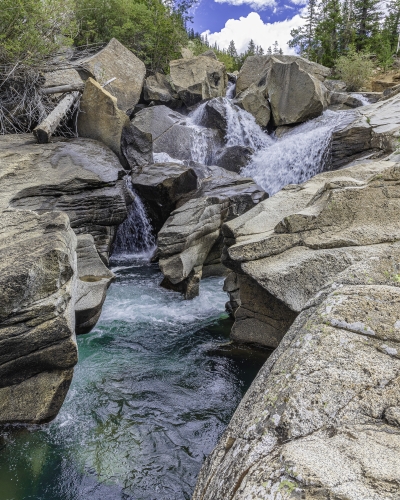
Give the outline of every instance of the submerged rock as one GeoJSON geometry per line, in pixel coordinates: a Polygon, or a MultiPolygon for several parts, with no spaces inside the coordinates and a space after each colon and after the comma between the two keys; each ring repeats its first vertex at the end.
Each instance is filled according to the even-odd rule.
{"type": "Polygon", "coordinates": [[[274,324],[278,313],[292,324],[248,391],[216,448],[204,464],[193,496],[194,500],[219,498],[241,500],[253,497],[268,499],[279,494],[289,498],[395,499],[399,488],[400,446],[397,417],[400,406],[400,366],[399,289],[400,229],[397,214],[400,208],[400,166],[394,162],[380,161],[355,166],[341,171],[324,173],[299,186],[290,186],[223,227],[227,245],[225,263],[239,275],[230,275],[226,288],[232,295],[232,309],[236,309],[236,332],[242,341],[270,343],[270,333],[274,328],[277,333],[283,321],[274,324]]]}

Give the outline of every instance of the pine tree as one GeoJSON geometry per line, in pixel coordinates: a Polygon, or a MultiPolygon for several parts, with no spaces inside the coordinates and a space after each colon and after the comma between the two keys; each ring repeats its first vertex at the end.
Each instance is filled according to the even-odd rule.
{"type": "Polygon", "coordinates": [[[283,51],[281,47],[279,50],[279,54],[282,55],[283,55],[283,51]]]}
{"type": "Polygon", "coordinates": [[[389,12],[385,19],[383,27],[384,38],[390,43],[390,46],[393,53],[399,52],[398,51],[400,39],[400,0],[391,0],[387,6],[389,12]]]}
{"type": "Polygon", "coordinates": [[[288,43],[290,47],[298,48],[300,54],[312,60],[315,53],[315,30],[318,23],[318,15],[317,0],[309,0],[307,7],[307,15],[302,18],[306,21],[303,27],[291,30],[291,35],[292,39],[288,43]]]}
{"type": "Polygon", "coordinates": [[[233,40],[231,40],[228,47],[227,51],[228,55],[234,58],[237,58],[238,56],[237,50],[236,49],[235,44],[233,40]]]}
{"type": "Polygon", "coordinates": [[[246,52],[248,56],[252,56],[255,55],[256,49],[256,47],[254,41],[251,39],[248,46],[247,52],[246,52]]]}
{"type": "Polygon", "coordinates": [[[356,35],[356,46],[358,51],[365,50],[370,48],[374,37],[379,31],[379,23],[381,15],[379,8],[380,0],[354,0],[354,16],[356,35]]]}
{"type": "Polygon", "coordinates": [[[277,41],[275,41],[273,45],[273,54],[279,54],[279,45],[277,41]]]}
{"type": "Polygon", "coordinates": [[[272,55],[272,49],[270,45],[267,50],[267,54],[270,55],[272,55]]]}
{"type": "Polygon", "coordinates": [[[340,45],[341,32],[343,24],[342,10],[340,0],[323,0],[322,3],[320,15],[320,20],[315,29],[315,37],[318,41],[315,50],[315,59],[322,64],[328,66],[333,66],[340,53],[341,46],[340,45]]]}

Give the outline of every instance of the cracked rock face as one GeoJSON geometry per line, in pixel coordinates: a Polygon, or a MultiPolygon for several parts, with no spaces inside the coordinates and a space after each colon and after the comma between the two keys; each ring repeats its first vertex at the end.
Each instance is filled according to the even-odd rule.
{"type": "Polygon", "coordinates": [[[292,314],[291,326],[251,386],[216,448],[202,467],[193,500],[283,499],[396,500],[400,486],[400,226],[398,217],[400,165],[387,160],[319,175],[300,186],[291,186],[265,201],[241,217],[224,225],[225,241],[230,244],[225,253],[225,262],[237,273],[229,276],[226,288],[232,295],[232,306],[235,310],[237,335],[242,335],[241,340],[252,342],[257,335],[270,346],[272,330],[284,332],[282,319],[275,325],[278,312],[288,321],[282,310],[292,314]],[[265,323],[256,328],[251,324],[256,321],[265,323]]]}
{"type": "Polygon", "coordinates": [[[59,212],[49,212],[41,215],[28,210],[5,209],[1,212],[0,223],[0,390],[0,423],[15,422],[41,423],[55,417],[66,395],[72,378],[73,368],[77,361],[77,349],[74,330],[74,297],[76,274],[76,237],[70,226],[68,216],[59,212]]]}

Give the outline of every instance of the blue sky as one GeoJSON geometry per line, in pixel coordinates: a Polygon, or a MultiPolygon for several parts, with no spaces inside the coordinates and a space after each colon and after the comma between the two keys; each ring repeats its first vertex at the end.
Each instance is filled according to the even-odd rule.
{"type": "Polygon", "coordinates": [[[287,46],[287,42],[290,38],[290,30],[305,22],[301,19],[300,14],[307,0],[200,0],[194,11],[194,21],[192,25],[194,30],[206,34],[212,43],[217,42],[221,48],[226,48],[230,40],[234,40],[238,51],[244,51],[251,38],[266,50],[276,39],[286,54],[294,51],[287,46]]]}

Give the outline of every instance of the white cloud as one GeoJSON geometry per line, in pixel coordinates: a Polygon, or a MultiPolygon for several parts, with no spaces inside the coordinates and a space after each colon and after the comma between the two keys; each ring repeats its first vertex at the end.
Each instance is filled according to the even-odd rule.
{"type": "Polygon", "coordinates": [[[292,3],[296,5],[303,6],[303,5],[307,5],[308,1],[309,0],[290,0],[291,2],[292,3]]]}
{"type": "Polygon", "coordinates": [[[290,31],[304,24],[305,20],[298,14],[292,18],[282,21],[271,23],[264,23],[257,12],[250,12],[247,17],[241,17],[238,19],[230,19],[225,23],[225,27],[219,32],[211,33],[209,29],[201,35],[207,35],[208,41],[212,44],[216,43],[221,48],[228,48],[230,41],[233,40],[238,52],[244,52],[247,48],[249,42],[252,38],[256,45],[260,45],[265,51],[277,41],[285,54],[295,54],[294,49],[288,47],[287,43],[290,39],[290,31]]]}
{"type": "Polygon", "coordinates": [[[276,0],[215,0],[216,3],[227,3],[235,6],[248,5],[255,10],[263,10],[269,7],[274,7],[278,6],[276,0]]]}

